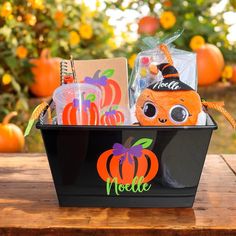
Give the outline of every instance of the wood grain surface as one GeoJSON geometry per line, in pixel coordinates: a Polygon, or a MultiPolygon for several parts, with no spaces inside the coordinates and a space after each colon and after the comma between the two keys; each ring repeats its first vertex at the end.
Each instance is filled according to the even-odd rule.
{"type": "Polygon", "coordinates": [[[208,155],[206,161],[197,194],[193,209],[180,209],[174,208],[170,209],[140,208],[120,208],[116,209],[106,208],[59,208],[46,156],[39,154],[11,154],[13,155],[0,154],[0,236],[11,235],[21,236],[30,235],[56,235],[75,236],[79,235],[104,236],[110,235],[115,236],[130,235],[140,236],[179,235],[187,236],[216,235],[236,235],[236,155],[208,155]]]}

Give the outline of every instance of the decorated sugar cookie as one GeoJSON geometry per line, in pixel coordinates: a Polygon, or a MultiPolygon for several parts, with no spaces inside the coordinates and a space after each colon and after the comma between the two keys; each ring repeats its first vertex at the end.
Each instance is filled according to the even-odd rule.
{"type": "Polygon", "coordinates": [[[168,63],[162,63],[164,64],[157,65],[157,69],[161,72],[164,79],[163,80],[151,85],[146,89],[142,92],[137,100],[136,107],[136,116],[138,121],[140,125],[149,126],[162,126],[185,125],[194,125],[198,124],[199,120],[202,116],[203,113],[202,108],[201,99],[198,93],[186,84],[180,81],[178,72],[175,67],[168,63]]]}

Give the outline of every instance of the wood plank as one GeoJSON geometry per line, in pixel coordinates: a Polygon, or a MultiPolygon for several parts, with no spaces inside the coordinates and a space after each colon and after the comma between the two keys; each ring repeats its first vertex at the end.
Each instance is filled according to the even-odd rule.
{"type": "Polygon", "coordinates": [[[30,157],[28,158],[37,157],[46,157],[45,154],[46,153],[0,153],[0,158],[3,158],[3,156],[5,160],[7,158],[11,159],[15,157],[30,157]]]}
{"type": "Polygon", "coordinates": [[[52,178],[49,169],[49,167],[46,156],[41,154],[27,155],[20,154],[18,157],[16,154],[8,155],[10,154],[6,154],[4,155],[0,154],[1,155],[0,162],[0,182],[33,182],[37,181],[44,182],[52,182],[52,178]]]}
{"type": "Polygon", "coordinates": [[[225,236],[235,236],[234,232],[231,230],[227,230],[223,231],[218,229],[211,230],[211,233],[206,229],[188,229],[184,231],[181,229],[160,229],[158,230],[150,228],[146,229],[110,229],[110,228],[102,230],[75,229],[65,228],[66,229],[58,228],[51,228],[39,230],[35,229],[21,229],[21,230],[14,228],[5,229],[4,230],[0,229],[0,236],[7,236],[11,235],[18,236],[34,235],[41,236],[85,236],[91,235],[96,236],[118,236],[122,235],[129,236],[164,236],[162,235],[169,236],[225,236]]]}
{"type": "Polygon", "coordinates": [[[196,199],[193,209],[156,209],[152,208],[144,209],[134,208],[136,209],[124,208],[113,209],[109,208],[59,208],[46,157],[41,155],[32,157],[31,155],[26,156],[13,155],[0,155],[0,235],[104,235],[134,235],[141,236],[150,235],[189,235],[236,235],[236,177],[225,161],[218,155],[211,155],[207,157],[196,199]]]}
{"type": "Polygon", "coordinates": [[[221,155],[224,160],[228,165],[229,167],[234,173],[236,176],[236,155],[232,155],[226,154],[228,155],[223,154],[225,155],[221,155]]]}

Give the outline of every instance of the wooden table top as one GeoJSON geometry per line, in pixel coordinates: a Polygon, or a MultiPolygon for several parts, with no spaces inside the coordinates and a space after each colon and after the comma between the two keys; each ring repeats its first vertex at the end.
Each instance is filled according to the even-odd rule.
{"type": "Polygon", "coordinates": [[[39,154],[11,154],[13,155],[0,154],[0,236],[11,235],[66,235],[71,236],[82,235],[105,236],[109,235],[116,236],[128,235],[143,236],[176,235],[189,236],[193,235],[197,236],[204,235],[236,235],[236,155],[208,155],[206,161],[194,205],[193,209],[181,209],[174,208],[170,209],[140,208],[120,208],[116,209],[106,208],[60,208],[58,204],[46,156],[39,154]]]}

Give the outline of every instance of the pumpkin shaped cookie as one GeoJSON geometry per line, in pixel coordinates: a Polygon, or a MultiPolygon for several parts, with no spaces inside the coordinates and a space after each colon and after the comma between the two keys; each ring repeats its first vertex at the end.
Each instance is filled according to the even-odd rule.
{"type": "Polygon", "coordinates": [[[187,125],[197,125],[199,118],[203,113],[202,108],[201,99],[198,93],[189,86],[179,80],[179,76],[178,72],[175,67],[168,63],[164,63],[156,66],[161,73],[164,79],[163,80],[151,85],[142,92],[138,98],[136,104],[136,109],[135,113],[138,121],[142,126],[164,126],[187,125]]]}

